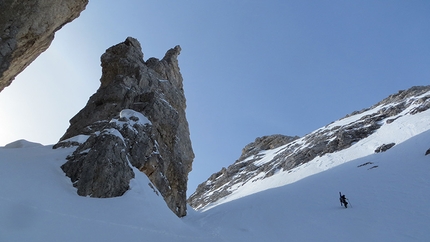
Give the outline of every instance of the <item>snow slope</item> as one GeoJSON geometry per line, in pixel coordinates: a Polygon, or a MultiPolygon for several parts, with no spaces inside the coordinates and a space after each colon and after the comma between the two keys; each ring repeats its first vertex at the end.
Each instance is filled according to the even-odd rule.
{"type": "Polygon", "coordinates": [[[21,140],[0,149],[0,241],[200,241],[404,241],[430,241],[430,205],[429,180],[430,156],[423,155],[430,146],[430,110],[413,115],[404,115],[389,125],[385,125],[369,137],[342,151],[324,155],[289,172],[280,172],[266,179],[248,183],[238,189],[236,194],[205,211],[197,212],[190,209],[187,217],[180,219],[168,209],[163,200],[149,185],[149,181],[144,174],[136,171],[136,178],[132,180],[131,189],[122,197],[106,199],[101,199],[78,196],[69,179],[65,176],[60,167],[73,149],[56,149],[21,140]],[[394,147],[382,153],[373,153],[375,145],[396,141],[394,147]],[[346,209],[341,207],[338,200],[339,192],[346,194],[353,207],[346,209]]]}
{"type": "MultiPolygon", "coordinates": [[[[21,145],[23,148],[0,148],[0,212],[0,242],[17,241],[177,241],[217,241],[182,221],[170,211],[163,200],[149,185],[149,180],[142,172],[136,172],[136,178],[132,180],[131,189],[122,197],[106,199],[100,199],[78,196],[69,179],[64,174],[60,167],[65,161],[65,157],[73,152],[73,149],[59,149],[53,150],[51,146],[41,146],[21,145]]],[[[32,143],[21,141],[20,143],[32,143]]]]}
{"type": "Polygon", "coordinates": [[[186,218],[192,223],[205,228],[220,236],[226,241],[430,241],[430,232],[428,228],[430,221],[430,195],[429,191],[430,185],[429,173],[430,169],[430,157],[423,155],[430,146],[430,131],[426,131],[396,146],[384,153],[374,154],[359,158],[285,186],[267,190],[219,205],[201,213],[199,217],[192,217],[186,218]],[[340,206],[338,198],[339,191],[345,194],[350,200],[352,208],[345,209],[340,206]],[[370,161],[374,164],[357,167],[370,161]],[[373,165],[378,167],[370,169],[373,165]]]}

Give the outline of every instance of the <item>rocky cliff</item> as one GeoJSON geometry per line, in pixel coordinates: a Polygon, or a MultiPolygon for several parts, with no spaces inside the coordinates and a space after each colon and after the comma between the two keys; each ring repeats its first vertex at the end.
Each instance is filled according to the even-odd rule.
{"type": "Polygon", "coordinates": [[[10,84],[17,75],[22,71],[40,54],[48,48],[54,37],[55,32],[67,23],[78,17],[85,8],[89,0],[34,0],[30,1],[14,0],[2,0],[0,3],[0,91],[10,84]]]}
{"type": "Polygon", "coordinates": [[[108,49],[101,57],[102,74],[100,87],[95,94],[91,96],[86,106],[70,120],[70,126],[55,148],[74,145],[78,147],[62,167],[63,171],[70,177],[79,195],[97,197],[109,197],[120,196],[129,189],[129,182],[134,176],[134,170],[139,170],[147,175],[163,197],[170,209],[180,217],[186,215],[186,195],[188,174],[191,170],[194,157],[190,139],[188,124],[185,114],[186,102],[182,84],[183,80],[179,69],[177,57],[182,49],[178,46],[167,51],[163,59],[151,58],[144,62],[140,44],[136,39],[129,37],[123,42],[108,49]]]}
{"type": "MultiPolygon", "coordinates": [[[[383,125],[388,125],[405,115],[414,115],[430,108],[430,86],[424,87],[414,87],[394,94],[369,108],[355,112],[336,122],[321,128],[301,138],[295,137],[286,137],[280,142],[275,145],[266,145],[271,140],[279,140],[279,135],[260,138],[245,147],[240,158],[230,166],[210,176],[208,180],[199,185],[197,189],[187,201],[193,208],[202,209],[210,204],[228,196],[247,183],[250,183],[270,177],[279,172],[287,172],[308,162],[319,156],[340,151],[350,147],[359,141],[373,134],[383,125]]],[[[396,143],[389,143],[374,147],[374,153],[383,152],[393,147],[396,143]]]]}

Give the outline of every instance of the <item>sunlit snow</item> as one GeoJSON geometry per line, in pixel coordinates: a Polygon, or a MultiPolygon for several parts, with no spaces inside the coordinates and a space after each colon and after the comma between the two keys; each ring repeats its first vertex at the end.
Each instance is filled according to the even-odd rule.
{"type": "Polygon", "coordinates": [[[120,118],[124,118],[131,119],[131,117],[137,117],[138,119],[137,123],[144,125],[145,124],[151,124],[151,123],[148,118],[141,113],[130,109],[125,109],[120,112],[120,118]]]}

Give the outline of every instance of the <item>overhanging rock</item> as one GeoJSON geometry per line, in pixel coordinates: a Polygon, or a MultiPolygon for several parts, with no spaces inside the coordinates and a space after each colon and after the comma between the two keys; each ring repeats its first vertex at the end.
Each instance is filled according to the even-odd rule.
{"type": "Polygon", "coordinates": [[[88,0],[33,0],[29,1],[15,0],[2,0],[0,3],[0,92],[11,83],[17,75],[21,72],[44,51],[49,47],[54,37],[55,32],[67,23],[78,17],[88,4],[88,0]]]}

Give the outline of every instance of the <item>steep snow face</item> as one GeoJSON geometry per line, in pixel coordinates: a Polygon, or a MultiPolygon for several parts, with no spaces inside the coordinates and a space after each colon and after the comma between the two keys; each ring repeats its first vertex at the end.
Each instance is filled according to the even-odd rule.
{"type": "Polygon", "coordinates": [[[266,150],[236,162],[228,168],[211,176],[209,180],[199,185],[196,191],[188,200],[193,208],[206,210],[226,202],[268,189],[285,185],[352,160],[372,154],[378,147],[393,143],[397,145],[412,137],[430,129],[430,86],[426,87],[414,87],[406,91],[402,91],[385,99],[376,105],[360,112],[356,112],[346,117],[319,129],[301,138],[280,147],[270,150],[266,150]]]}

